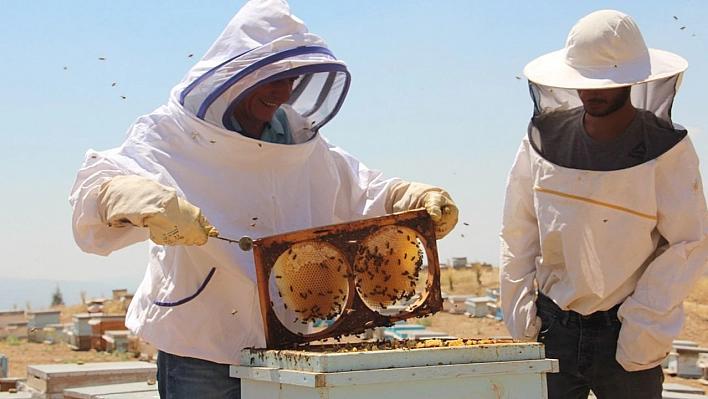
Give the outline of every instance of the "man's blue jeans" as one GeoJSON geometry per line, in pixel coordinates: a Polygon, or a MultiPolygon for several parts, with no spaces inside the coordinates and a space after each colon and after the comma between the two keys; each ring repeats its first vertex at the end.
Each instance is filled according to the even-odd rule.
{"type": "Polygon", "coordinates": [[[182,357],[159,351],[157,359],[157,372],[158,388],[161,399],[241,399],[241,380],[229,376],[229,365],[219,364],[203,360],[186,357],[182,357]]]}
{"type": "Polygon", "coordinates": [[[537,340],[545,345],[546,358],[559,360],[560,373],[547,373],[548,399],[587,399],[590,390],[600,399],[661,399],[664,376],[660,365],[651,369],[629,373],[616,361],[615,356],[621,324],[617,316],[617,306],[607,311],[599,312],[584,316],[572,311],[563,311],[549,298],[539,293],[537,301],[537,314],[542,320],[542,327],[537,340]]]}

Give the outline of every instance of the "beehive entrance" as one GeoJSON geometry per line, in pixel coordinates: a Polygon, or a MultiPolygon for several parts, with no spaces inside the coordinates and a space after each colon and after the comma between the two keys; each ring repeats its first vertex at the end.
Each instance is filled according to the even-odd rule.
{"type": "Polygon", "coordinates": [[[422,317],[438,311],[443,307],[439,284],[439,265],[433,224],[425,210],[415,210],[366,220],[321,227],[254,240],[254,252],[267,347],[277,349],[322,339],[360,333],[374,327],[391,325],[397,321],[415,317],[422,317]],[[319,329],[311,328],[313,323],[325,326],[319,329]],[[428,273],[420,273],[425,264],[428,273]]]}

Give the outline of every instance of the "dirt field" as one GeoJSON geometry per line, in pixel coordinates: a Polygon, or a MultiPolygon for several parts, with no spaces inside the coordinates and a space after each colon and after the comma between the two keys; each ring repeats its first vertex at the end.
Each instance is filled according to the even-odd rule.
{"type": "MultiPolygon", "coordinates": [[[[73,351],[64,344],[45,344],[14,340],[0,341],[0,353],[8,358],[8,376],[23,378],[27,377],[27,365],[37,364],[120,361],[135,360],[133,357],[125,354],[90,351],[73,351]]],[[[430,317],[416,322],[425,324],[430,329],[463,338],[484,338],[508,336],[508,332],[501,321],[490,318],[476,318],[445,312],[440,312],[430,317]]],[[[696,341],[701,346],[708,346],[708,297],[705,293],[708,288],[708,277],[698,282],[685,304],[687,319],[685,327],[678,339],[696,341]]],[[[483,295],[487,288],[498,288],[498,275],[495,269],[489,269],[479,275],[482,285],[477,284],[477,273],[469,270],[446,270],[441,271],[441,288],[447,295],[483,295]]],[[[685,379],[667,375],[666,381],[678,383],[704,389],[708,388],[697,379],[685,379]]],[[[80,305],[62,309],[62,322],[69,322],[73,313],[86,311],[80,305]]]]}

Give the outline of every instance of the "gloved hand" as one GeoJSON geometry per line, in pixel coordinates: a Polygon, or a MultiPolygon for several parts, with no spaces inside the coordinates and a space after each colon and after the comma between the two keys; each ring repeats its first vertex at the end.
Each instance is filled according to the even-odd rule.
{"type": "Polygon", "coordinates": [[[100,188],[98,198],[98,209],[102,222],[112,227],[124,227],[130,225],[149,228],[151,238],[156,244],[167,245],[202,245],[206,243],[209,236],[217,236],[218,232],[201,213],[200,209],[187,201],[177,196],[175,189],[165,186],[153,180],[133,175],[121,175],[103,183],[100,188]]]}
{"type": "Polygon", "coordinates": [[[459,210],[447,192],[440,188],[421,183],[401,181],[391,186],[387,195],[385,207],[388,213],[399,212],[421,208],[425,208],[433,221],[435,225],[436,238],[439,240],[446,236],[455,226],[458,220],[459,210]]]}

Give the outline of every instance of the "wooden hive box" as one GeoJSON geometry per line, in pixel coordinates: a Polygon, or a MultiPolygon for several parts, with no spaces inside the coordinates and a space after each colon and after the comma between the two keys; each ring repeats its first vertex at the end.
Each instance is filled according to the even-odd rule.
{"type": "MultiPolygon", "coordinates": [[[[672,351],[668,357],[662,362],[662,369],[668,369],[671,361],[675,361],[675,358],[677,355],[674,350],[673,347],[679,346],[683,346],[698,347],[699,343],[695,341],[683,340],[674,340],[672,344],[672,351]]],[[[666,371],[671,371],[670,369],[666,371]]]]}
{"type": "Polygon", "coordinates": [[[129,338],[130,332],[127,330],[108,330],[103,334],[102,338],[105,343],[105,350],[109,352],[127,352],[129,345],[129,338]]]}
{"type": "Polygon", "coordinates": [[[27,392],[23,392],[19,391],[17,392],[0,392],[0,398],[24,399],[33,399],[32,394],[33,393],[27,392]]]}
{"type": "Polygon", "coordinates": [[[21,339],[28,338],[29,332],[26,320],[21,322],[12,322],[7,324],[4,329],[4,334],[3,338],[13,337],[21,339]]]}
{"type": "Polygon", "coordinates": [[[94,399],[160,399],[158,392],[154,391],[155,392],[143,392],[125,393],[105,394],[97,395],[94,399]]]}
{"type": "Polygon", "coordinates": [[[439,397],[450,398],[507,398],[540,399],[547,398],[546,385],[546,373],[559,371],[557,359],[545,359],[545,349],[541,343],[501,343],[485,345],[426,348],[336,352],[336,347],[326,351],[268,350],[250,348],[242,351],[241,366],[230,366],[230,376],[241,378],[242,397],[247,398],[349,399],[358,398],[392,398],[427,399],[439,397]]]}
{"type": "Polygon", "coordinates": [[[102,351],[106,351],[106,342],[103,338],[106,331],[127,330],[125,326],[125,315],[121,314],[102,314],[98,316],[95,316],[88,322],[92,329],[91,340],[91,349],[102,351]]]}
{"type": "Polygon", "coordinates": [[[143,393],[154,395],[151,397],[159,397],[157,385],[153,380],[149,382],[142,382],[115,384],[96,386],[91,386],[76,388],[72,388],[64,390],[64,399],[93,399],[107,397],[111,398],[117,395],[124,395],[127,397],[133,397],[143,393]]]}
{"type": "Polygon", "coordinates": [[[78,314],[74,314],[72,317],[73,328],[76,335],[79,336],[90,336],[92,332],[91,326],[89,322],[93,317],[88,313],[80,313],[78,314]]]}
{"type": "Polygon", "coordinates": [[[81,351],[85,351],[91,349],[91,335],[86,336],[82,336],[78,335],[72,329],[66,333],[67,344],[72,350],[81,351]]]}
{"type": "Polygon", "coordinates": [[[440,310],[443,306],[440,285],[439,265],[434,227],[431,219],[423,208],[374,218],[325,226],[255,239],[252,246],[267,348],[288,348],[294,345],[347,335],[357,335],[376,327],[389,326],[401,320],[424,317],[440,310]],[[334,320],[327,328],[301,331],[296,322],[314,322],[319,319],[334,320]],[[284,322],[275,310],[285,311],[286,301],[290,311],[298,313],[297,317],[284,322]],[[378,312],[392,305],[406,305],[402,312],[390,315],[378,312]],[[426,258],[427,274],[419,273],[426,258]],[[317,273],[318,277],[315,281],[309,273],[317,273]]]}
{"type": "Polygon", "coordinates": [[[705,391],[702,389],[682,384],[674,383],[668,383],[664,382],[663,385],[663,397],[667,399],[667,393],[678,393],[686,395],[700,395],[704,397],[705,391]]]}
{"type": "Polygon", "coordinates": [[[490,297],[485,296],[483,297],[476,297],[468,298],[465,302],[467,309],[466,314],[471,317],[486,317],[488,313],[488,303],[496,300],[490,297]]]}
{"type": "Polygon", "coordinates": [[[499,299],[500,293],[500,289],[495,289],[487,288],[486,291],[486,296],[493,298],[495,300],[499,299]]]}
{"type": "Polygon", "coordinates": [[[497,318],[497,317],[500,312],[500,306],[495,302],[488,302],[487,305],[487,313],[486,317],[491,318],[497,318]]]}
{"type": "Polygon", "coordinates": [[[5,392],[10,390],[11,389],[16,389],[18,385],[18,381],[24,381],[24,378],[18,377],[4,377],[0,378],[0,392],[5,392]]]}
{"type": "Polygon", "coordinates": [[[446,301],[450,302],[448,309],[448,313],[458,314],[462,314],[466,312],[467,308],[465,303],[468,299],[472,298],[471,296],[461,295],[455,295],[453,296],[448,296],[446,301]]]}
{"type": "Polygon", "coordinates": [[[87,313],[80,313],[72,315],[72,325],[66,334],[68,344],[70,348],[74,350],[83,351],[91,349],[92,328],[89,322],[91,319],[91,315],[87,313]]]}
{"type": "Polygon", "coordinates": [[[673,349],[669,356],[669,362],[667,370],[667,374],[676,375],[683,378],[695,378],[697,379],[702,377],[702,370],[698,367],[699,354],[708,353],[708,348],[689,346],[673,345],[673,349]]]}
{"type": "Polygon", "coordinates": [[[45,326],[49,324],[58,324],[60,321],[60,317],[61,311],[56,309],[43,309],[39,310],[28,310],[26,313],[26,317],[28,324],[28,328],[40,328],[45,326]]]}
{"type": "Polygon", "coordinates": [[[57,364],[31,365],[27,366],[27,385],[32,388],[44,394],[47,399],[64,398],[63,391],[67,389],[90,386],[94,386],[135,382],[143,382],[156,379],[156,365],[151,363],[136,361],[132,362],[107,362],[76,364],[57,364]]]}

